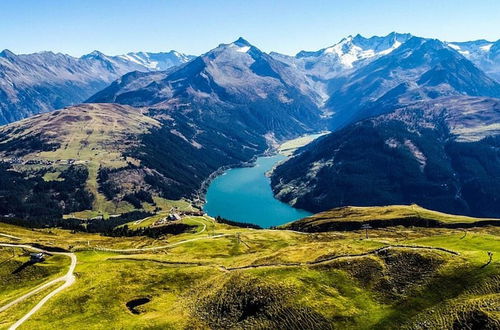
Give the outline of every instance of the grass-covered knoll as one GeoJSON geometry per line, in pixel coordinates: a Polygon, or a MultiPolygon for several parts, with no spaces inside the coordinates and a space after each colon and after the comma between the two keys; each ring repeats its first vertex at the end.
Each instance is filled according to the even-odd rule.
{"type": "Polygon", "coordinates": [[[368,224],[372,227],[386,227],[398,225],[411,226],[434,227],[470,227],[475,225],[500,224],[500,219],[486,218],[477,218],[458,215],[453,215],[426,209],[414,204],[412,205],[399,205],[368,207],[356,207],[352,206],[342,207],[319,213],[303,219],[281,226],[281,228],[290,229],[308,232],[314,232],[334,230],[345,230],[360,229],[364,225],[368,224]]]}
{"type": "MultiPolygon", "coordinates": [[[[27,329],[84,328],[90,329],[115,328],[283,328],[320,329],[339,328],[354,329],[417,328],[427,324],[443,329],[466,328],[477,324],[494,328],[499,321],[498,308],[500,272],[500,229],[493,227],[462,229],[442,228],[400,227],[371,229],[367,240],[363,231],[304,234],[286,230],[258,230],[234,227],[218,223],[207,217],[193,217],[182,220],[187,224],[196,226],[196,230],[178,235],[167,235],[158,239],[143,237],[109,237],[85,233],[74,233],[59,229],[42,229],[30,230],[0,223],[0,233],[18,236],[20,240],[1,237],[2,241],[58,246],[75,251],[78,259],[75,284],[52,299],[24,325],[27,329]],[[146,297],[148,302],[136,308],[137,315],[126,307],[127,302],[146,297]],[[489,258],[487,252],[493,252],[492,262],[485,266],[489,258]]],[[[19,312],[37,301],[29,301],[0,314],[0,319],[5,320],[0,328],[7,327],[23,314],[19,312]]],[[[31,288],[35,283],[33,278],[26,278],[25,286],[31,288]]]]}
{"type": "Polygon", "coordinates": [[[160,127],[159,122],[145,115],[138,109],[130,107],[111,104],[85,104],[67,108],[47,114],[40,115],[2,127],[0,131],[0,142],[2,154],[10,159],[21,156],[23,160],[33,160],[32,164],[22,164],[26,165],[34,165],[48,163],[58,165],[71,161],[79,163],[92,163],[100,161],[103,165],[112,166],[122,166],[126,163],[120,153],[129,148],[134,142],[135,135],[146,132],[154,127],[160,127]],[[27,148],[19,148],[24,145],[27,148]]]}
{"type": "MultiPolygon", "coordinates": [[[[124,106],[108,104],[89,104],[67,108],[47,114],[40,115],[0,128],[0,154],[5,164],[1,166],[15,174],[5,175],[5,186],[12,182],[25,187],[23,191],[16,187],[6,190],[7,198],[25,200],[27,196],[34,196],[34,199],[42,199],[45,192],[50,191],[59,196],[62,205],[72,202],[76,207],[62,207],[41,203],[36,207],[55,217],[62,213],[69,213],[85,210],[96,210],[106,214],[123,213],[134,209],[129,203],[122,201],[111,202],[99,190],[98,173],[101,168],[119,168],[138,161],[124,155],[125,151],[138,146],[139,142],[138,137],[160,126],[159,122],[144,115],[140,109],[124,106]],[[86,176],[78,183],[77,190],[81,190],[80,196],[72,196],[63,189],[67,186],[75,186],[74,182],[69,184],[63,174],[74,168],[78,168],[86,176]],[[15,179],[7,180],[15,175],[15,179]]],[[[2,215],[11,213],[24,218],[26,214],[20,214],[14,205],[11,210],[7,206],[1,210],[2,215]]],[[[21,209],[30,210],[30,205],[14,202],[9,204],[22,204],[21,209]]]]}

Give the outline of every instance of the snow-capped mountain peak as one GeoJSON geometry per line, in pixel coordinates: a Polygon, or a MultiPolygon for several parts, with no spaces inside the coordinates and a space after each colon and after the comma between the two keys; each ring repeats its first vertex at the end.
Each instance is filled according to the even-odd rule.
{"type": "Polygon", "coordinates": [[[367,38],[359,34],[354,36],[350,35],[344,38],[332,46],[315,51],[301,51],[294,57],[289,57],[284,55],[273,53],[271,55],[279,60],[295,67],[302,71],[308,75],[320,80],[327,80],[343,74],[382,56],[389,54],[414,36],[410,34],[403,34],[393,32],[385,36],[375,36],[367,38]]]}
{"type": "Polygon", "coordinates": [[[494,42],[482,39],[479,40],[463,42],[446,42],[447,46],[453,49],[465,57],[487,73],[489,75],[498,81],[500,81],[500,40],[494,42]]]}
{"type": "Polygon", "coordinates": [[[240,37],[235,41],[232,43],[238,46],[243,47],[247,46],[248,47],[252,46],[247,40],[242,37],[240,37]]]}
{"type": "Polygon", "coordinates": [[[354,37],[351,35],[343,39],[338,43],[322,50],[322,54],[332,54],[337,56],[341,64],[347,68],[351,68],[354,66],[354,62],[365,59],[388,54],[399,47],[403,43],[407,41],[412,36],[409,34],[398,34],[394,32],[384,37],[377,37],[365,38],[359,34],[354,37]]]}
{"type": "Polygon", "coordinates": [[[173,66],[176,66],[187,62],[194,58],[194,56],[188,55],[172,50],[168,52],[151,53],[147,52],[132,52],[122,55],[117,56],[124,60],[133,62],[146,68],[150,70],[165,70],[173,66]]]}
{"type": "Polygon", "coordinates": [[[364,49],[360,47],[353,43],[353,36],[349,36],[343,39],[338,43],[334,45],[323,50],[323,54],[326,55],[331,54],[338,57],[339,60],[342,65],[348,68],[353,68],[353,63],[361,59],[367,58],[375,56],[375,53],[373,49],[364,49]]]}
{"type": "Polygon", "coordinates": [[[246,53],[253,47],[248,41],[241,37],[240,36],[237,40],[229,44],[222,44],[218,47],[222,47],[224,49],[230,49],[240,53],[246,53]]]}
{"type": "Polygon", "coordinates": [[[108,59],[108,56],[97,50],[95,50],[87,54],[86,54],[82,56],[81,55],[81,59],[108,59]]]}

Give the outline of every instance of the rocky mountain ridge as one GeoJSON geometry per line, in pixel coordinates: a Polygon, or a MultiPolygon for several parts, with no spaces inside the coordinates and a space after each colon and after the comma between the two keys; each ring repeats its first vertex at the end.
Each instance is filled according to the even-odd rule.
{"type": "Polygon", "coordinates": [[[172,51],[168,53],[131,53],[120,56],[108,56],[98,51],[94,51],[79,58],[59,53],[47,52],[17,55],[8,50],[3,50],[0,54],[0,125],[5,124],[25,118],[35,114],[51,111],[66,106],[82,102],[93,94],[104,88],[116,79],[129,72],[136,71],[164,70],[170,67],[184,63],[192,59],[192,57],[172,51]]]}

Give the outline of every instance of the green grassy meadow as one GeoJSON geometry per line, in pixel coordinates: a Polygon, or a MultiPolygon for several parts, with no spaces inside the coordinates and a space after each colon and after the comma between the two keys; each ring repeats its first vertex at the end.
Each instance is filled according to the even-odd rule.
{"type": "MultiPolygon", "coordinates": [[[[2,242],[37,243],[75,251],[78,261],[75,272],[76,282],[52,299],[20,328],[29,329],[77,328],[100,329],[142,328],[152,329],[207,328],[292,328],[315,329],[329,328],[368,329],[421,328],[428,324],[430,328],[451,329],[457,325],[478,324],[483,327],[496,326],[499,321],[498,308],[500,280],[500,229],[496,227],[461,229],[398,227],[371,230],[367,240],[364,231],[330,232],[307,234],[284,230],[257,230],[240,228],[218,223],[208,217],[189,217],[181,221],[197,227],[192,232],[155,239],[144,237],[106,237],[95,234],[75,233],[59,229],[44,229],[30,230],[0,223],[0,232],[20,237],[16,241],[1,237],[2,242]],[[138,314],[132,313],[125,304],[137,298],[148,298],[149,302],[137,307],[138,314]],[[493,261],[484,267],[488,260],[488,251],[493,253],[493,261]],[[131,250],[141,248],[149,248],[145,251],[131,250]],[[106,249],[121,249],[117,253],[106,249]]],[[[47,258],[46,263],[36,265],[37,269],[14,281],[5,270],[1,276],[3,283],[10,283],[0,296],[0,301],[5,302],[65,271],[69,260],[63,256],[47,258]]],[[[0,328],[6,328],[37,302],[35,297],[1,313],[0,328]]],[[[11,253],[11,249],[1,248],[0,255],[4,258],[11,253]]],[[[20,263],[25,258],[20,251],[16,251],[20,263]]]]}
{"type": "Polygon", "coordinates": [[[434,224],[440,224],[444,226],[456,225],[460,224],[467,225],[472,225],[483,222],[500,223],[500,219],[484,218],[478,218],[459,215],[453,215],[426,209],[415,204],[410,205],[397,205],[370,207],[349,206],[336,208],[328,211],[318,213],[300,220],[280,226],[280,228],[307,231],[315,231],[315,229],[323,228],[327,229],[337,227],[342,228],[344,224],[346,228],[350,225],[357,224],[370,224],[374,225],[397,221],[411,225],[413,220],[425,227],[432,226],[434,224]]]}

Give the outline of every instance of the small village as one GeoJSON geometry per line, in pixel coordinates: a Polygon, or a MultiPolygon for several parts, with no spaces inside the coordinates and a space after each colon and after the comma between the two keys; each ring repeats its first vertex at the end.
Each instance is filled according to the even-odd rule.
{"type": "Polygon", "coordinates": [[[158,227],[162,226],[167,225],[173,222],[182,220],[183,217],[190,216],[205,216],[206,214],[202,211],[198,210],[188,211],[180,211],[176,208],[171,208],[168,215],[154,222],[151,226],[154,227],[158,227]]]}
{"type": "Polygon", "coordinates": [[[27,160],[20,157],[13,157],[9,158],[4,158],[0,161],[12,165],[67,165],[86,164],[90,161],[87,160],[67,159],[50,160],[44,159],[29,159],[27,160]]]}

